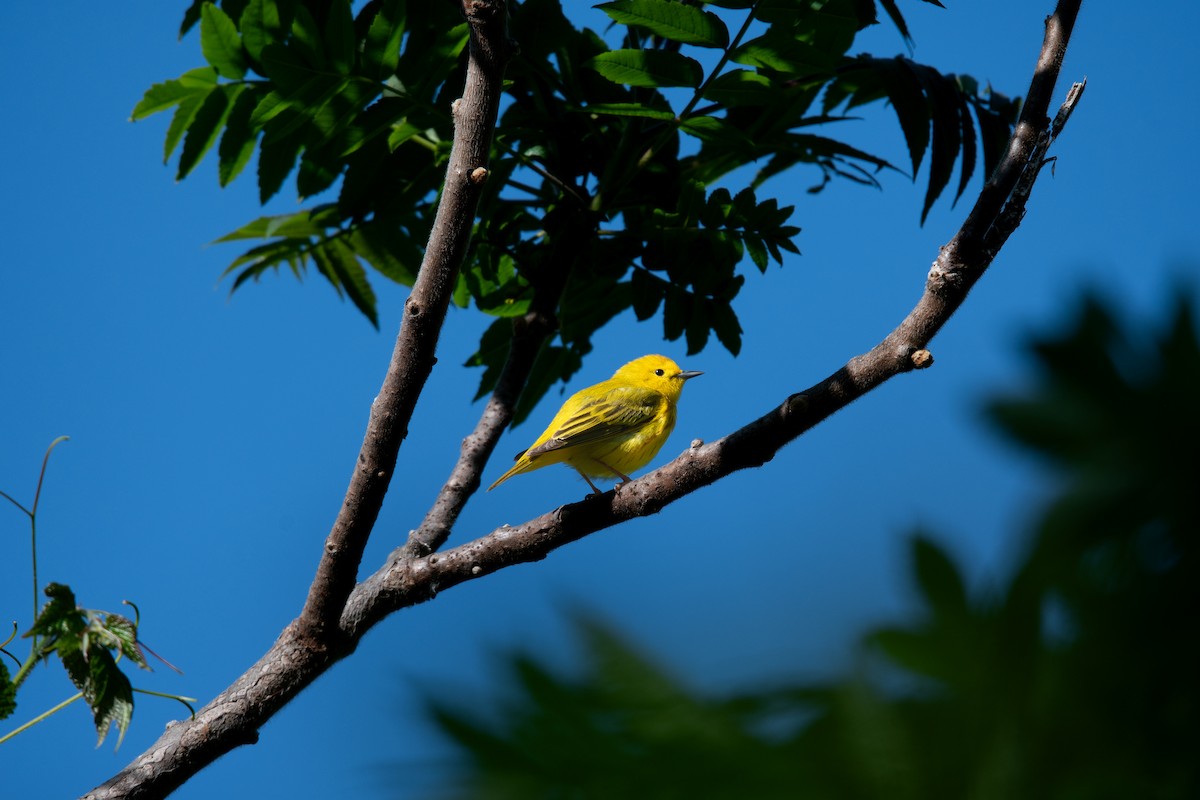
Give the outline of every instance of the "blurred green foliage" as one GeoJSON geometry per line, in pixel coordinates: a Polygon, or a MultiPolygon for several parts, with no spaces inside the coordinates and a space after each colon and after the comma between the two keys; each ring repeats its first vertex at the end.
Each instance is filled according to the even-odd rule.
{"type": "Polygon", "coordinates": [[[863,667],[840,679],[715,698],[695,694],[594,620],[579,622],[587,653],[582,677],[563,677],[526,654],[512,657],[498,707],[465,709],[435,697],[432,717],[460,754],[454,781],[440,796],[483,798],[1041,798],[1126,798],[1178,800],[1200,796],[1200,551],[1200,343],[1192,307],[1182,294],[1169,320],[1158,329],[1122,322],[1102,303],[1088,298],[1067,331],[1031,343],[1035,374],[1028,393],[994,401],[988,415],[1005,435],[1045,460],[1053,489],[1010,575],[990,587],[970,591],[952,559],[925,534],[913,535],[911,568],[923,604],[916,618],[869,632],[862,640],[863,667]]]}
{"type": "MultiPolygon", "coordinates": [[[[849,56],[858,32],[877,21],[873,0],[717,0],[704,4],[666,0],[615,0],[590,8],[550,0],[509,2],[510,33],[520,48],[507,68],[487,187],[453,300],[496,318],[468,365],[483,367],[479,395],[492,391],[508,351],[513,319],[534,308],[559,322],[556,338],[546,342],[514,417],[519,422],[550,387],[578,370],[597,330],[628,309],[641,321],[659,318],[667,340],[685,339],[690,355],[715,340],[736,355],[743,331],[734,308],[746,259],[760,272],[798,250],[793,210],[764,195],[764,181],[800,166],[816,170],[815,192],[836,177],[878,187],[878,173],[894,165],[824,134],[861,105],[890,103],[899,121],[914,177],[927,154],[930,166],[923,218],[960,163],[959,197],[976,171],[977,152],[988,174],[1006,144],[1019,104],[966,76],[950,75],[903,57],[849,56]]],[[[171,110],[163,159],[178,155],[177,179],[184,179],[215,148],[219,183],[226,186],[256,160],[257,186],[262,203],[276,195],[294,172],[298,198],[316,203],[295,213],[258,218],[217,241],[255,243],[228,266],[234,289],[284,267],[299,276],[312,266],[377,326],[378,310],[368,270],[406,286],[416,280],[454,135],[450,107],[462,90],[469,32],[456,3],[395,0],[192,0],[185,13],[181,36],[198,27],[203,66],[151,87],[132,112],[134,120],[171,110]]],[[[878,3],[906,41],[909,33],[894,0],[878,3]]]]}

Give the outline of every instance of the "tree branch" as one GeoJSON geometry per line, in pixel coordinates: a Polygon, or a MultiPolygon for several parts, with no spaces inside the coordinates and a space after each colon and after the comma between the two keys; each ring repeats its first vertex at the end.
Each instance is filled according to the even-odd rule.
{"type": "Polygon", "coordinates": [[[313,637],[322,646],[329,646],[344,602],[354,585],[362,553],[382,505],[413,410],[435,362],[436,348],[459,268],[466,253],[478,201],[488,174],[486,168],[501,95],[501,78],[512,48],[506,33],[506,8],[503,0],[464,0],[463,7],[470,29],[468,66],[463,96],[453,104],[455,131],[444,187],[420,271],[405,306],[400,330],[383,386],[372,404],[367,431],[343,505],[325,544],[324,553],[299,620],[302,632],[313,637]]]}
{"type": "Polygon", "coordinates": [[[455,522],[468,500],[479,488],[481,475],[503,431],[511,421],[516,403],[532,369],[536,356],[556,327],[553,318],[534,310],[514,322],[514,332],[509,354],[495,388],[475,429],[463,440],[459,459],[420,526],[410,533],[408,542],[396,555],[405,558],[418,558],[437,550],[448,538],[455,522]]]}
{"type": "Polygon", "coordinates": [[[422,265],[405,307],[393,355],[380,391],[372,404],[366,434],[340,511],[325,544],[323,554],[301,615],[283,630],[274,645],[259,661],[190,720],[171,725],[151,748],[85,798],[154,798],[166,796],[215,759],[238,746],[256,742],[258,727],[339,659],[352,652],[355,642],[344,638],[337,623],[355,579],[365,544],[378,516],[415,404],[436,361],[435,350],[459,268],[466,252],[480,194],[489,174],[486,168],[501,95],[501,78],[513,48],[506,35],[506,0],[462,0],[470,32],[468,65],[463,95],[453,106],[455,130],[445,184],[422,265]]]}

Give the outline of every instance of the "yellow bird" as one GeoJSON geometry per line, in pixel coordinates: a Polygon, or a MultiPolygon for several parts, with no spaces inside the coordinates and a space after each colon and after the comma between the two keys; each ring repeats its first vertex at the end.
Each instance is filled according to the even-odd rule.
{"type": "Polygon", "coordinates": [[[589,477],[619,478],[624,482],[631,480],[628,474],[646,465],[659,452],[676,424],[676,406],[685,382],[703,373],[696,371],[683,371],[673,360],[661,355],[647,355],[621,366],[610,379],[581,390],[567,399],[546,429],[528,449],[518,455],[515,465],[489,487],[489,491],[513,476],[558,463],[564,463],[576,469],[596,494],[601,494],[589,477]]]}

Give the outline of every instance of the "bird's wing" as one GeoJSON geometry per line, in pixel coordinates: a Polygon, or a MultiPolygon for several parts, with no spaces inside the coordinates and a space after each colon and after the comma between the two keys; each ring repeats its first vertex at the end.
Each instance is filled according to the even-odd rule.
{"type": "Polygon", "coordinates": [[[611,390],[582,406],[573,414],[561,423],[548,440],[540,445],[527,451],[526,455],[530,458],[555,450],[616,438],[631,433],[652,421],[660,411],[665,398],[662,394],[651,389],[636,387],[620,387],[611,390]]]}

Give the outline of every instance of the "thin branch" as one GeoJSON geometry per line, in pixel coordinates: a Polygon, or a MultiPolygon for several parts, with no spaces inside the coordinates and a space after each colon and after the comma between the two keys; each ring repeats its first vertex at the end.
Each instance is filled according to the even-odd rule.
{"type": "Polygon", "coordinates": [[[528,379],[538,352],[557,327],[553,319],[532,311],[515,322],[511,348],[494,390],[475,429],[463,441],[458,462],[420,526],[410,533],[408,543],[393,556],[408,559],[424,556],[440,548],[449,536],[454,524],[469,498],[479,489],[480,477],[501,435],[511,420],[517,400],[528,379]]]}
{"type": "Polygon", "coordinates": [[[502,74],[513,49],[506,32],[506,0],[461,0],[471,36],[464,94],[454,105],[455,134],[448,165],[446,181],[421,269],[406,304],[393,355],[382,388],[372,404],[367,430],[341,510],[327,539],[322,558],[301,615],[283,630],[273,646],[251,668],[189,720],[172,724],[154,745],[106,783],[84,796],[88,798],[163,798],[225,752],[257,740],[259,727],[334,663],[352,651],[355,644],[341,637],[337,619],[353,586],[367,538],[374,526],[418,397],[435,362],[434,353],[459,266],[466,251],[478,201],[488,174],[486,167],[500,99],[502,74]]]}
{"type": "Polygon", "coordinates": [[[466,80],[463,95],[453,105],[455,131],[444,188],[418,277],[407,300],[392,359],[380,392],[373,402],[366,434],[343,504],[325,544],[324,552],[299,620],[302,630],[323,646],[336,646],[337,620],[356,579],[362,553],[382,505],[415,405],[436,361],[435,351],[458,272],[466,252],[477,205],[488,175],[486,168],[501,95],[501,78],[512,49],[506,33],[506,8],[503,0],[464,0],[464,9],[471,32],[466,80]]]}

